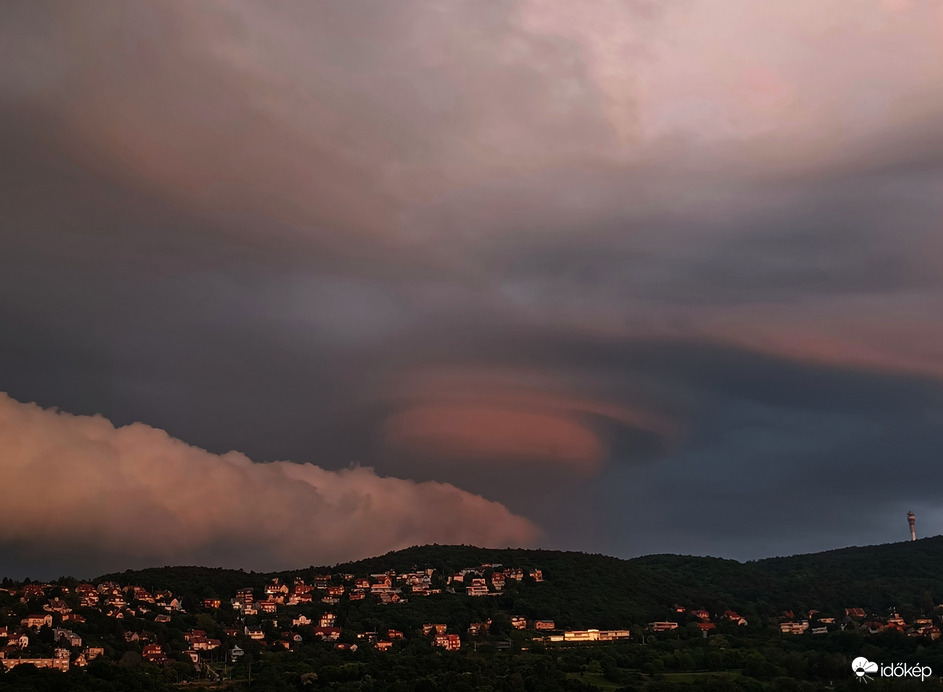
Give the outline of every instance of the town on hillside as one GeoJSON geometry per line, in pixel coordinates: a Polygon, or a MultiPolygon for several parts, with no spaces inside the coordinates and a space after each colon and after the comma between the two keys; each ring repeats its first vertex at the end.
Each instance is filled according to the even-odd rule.
{"type": "MultiPolygon", "coordinates": [[[[136,654],[131,659],[160,666],[184,663],[197,674],[218,678],[227,665],[237,664],[247,651],[290,651],[304,643],[317,642],[341,652],[367,647],[387,652],[412,640],[426,641],[429,646],[448,652],[475,646],[485,637],[491,637],[497,649],[510,647],[507,628],[527,634],[527,641],[552,646],[599,644],[634,638],[628,629],[563,629],[551,618],[532,619],[511,612],[500,622],[488,617],[458,630],[444,622],[427,622],[409,632],[390,625],[367,630],[345,623],[342,605],[364,601],[393,608],[415,599],[434,599],[445,594],[472,599],[495,597],[521,587],[540,588],[546,578],[542,569],[485,564],[447,572],[418,567],[400,574],[393,570],[371,574],[329,573],[271,579],[263,588],[244,587],[223,596],[206,597],[186,608],[180,594],[107,580],[88,583],[19,583],[5,580],[0,590],[0,661],[3,669],[26,665],[63,671],[89,666],[97,657],[136,654]],[[188,626],[181,640],[168,636],[163,628],[194,614],[214,627],[188,626]]],[[[908,622],[893,611],[878,615],[852,604],[841,612],[783,612],[776,623],[781,635],[820,635],[848,631],[870,634],[889,631],[936,641],[940,636],[941,606],[908,622]]],[[[713,613],[696,606],[673,605],[663,620],[646,623],[637,630],[634,639],[645,644],[647,638],[670,635],[683,629],[708,638],[716,633],[718,625],[740,628],[750,624],[734,610],[713,613]]]]}

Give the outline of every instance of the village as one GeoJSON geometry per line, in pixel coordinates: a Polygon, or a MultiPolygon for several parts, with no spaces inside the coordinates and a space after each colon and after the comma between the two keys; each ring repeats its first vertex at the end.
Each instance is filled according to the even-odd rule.
{"type": "MultiPolygon", "coordinates": [[[[262,588],[242,587],[227,597],[203,598],[193,610],[224,624],[214,638],[204,629],[189,626],[184,635],[185,647],[170,647],[152,630],[189,615],[181,597],[173,592],[105,581],[68,586],[52,583],[4,583],[0,595],[20,608],[0,607],[0,663],[5,670],[24,664],[62,671],[84,667],[105,654],[110,643],[87,626],[90,617],[103,618],[120,624],[110,631],[119,632],[124,645],[134,646],[142,661],[162,666],[180,660],[208,672],[207,660],[237,663],[249,647],[259,650],[292,650],[306,642],[321,642],[339,651],[356,651],[363,646],[387,652],[406,640],[421,639],[446,652],[477,646],[478,641],[496,633],[492,618],[472,623],[460,631],[442,622],[428,622],[410,632],[390,627],[366,631],[349,631],[336,611],[342,602],[370,601],[394,607],[411,599],[434,598],[445,593],[474,598],[496,597],[524,581],[537,587],[545,581],[542,569],[507,568],[496,564],[485,564],[443,574],[427,568],[369,574],[316,574],[311,578],[272,579],[262,588]]],[[[940,636],[939,616],[927,615],[907,622],[894,611],[880,617],[859,607],[849,607],[839,614],[826,614],[813,609],[799,616],[788,610],[777,619],[780,635],[819,635],[848,630],[871,634],[891,630],[936,641],[940,636]]],[[[633,640],[629,629],[561,629],[553,619],[532,619],[513,613],[506,616],[511,629],[526,635],[526,641],[546,645],[578,645],[633,640]]],[[[717,632],[717,626],[748,626],[747,619],[732,610],[716,613],[675,604],[667,620],[650,622],[638,628],[636,640],[644,644],[652,637],[694,628],[705,638],[717,632]]],[[[492,637],[496,649],[511,647],[508,637],[492,637]]]]}

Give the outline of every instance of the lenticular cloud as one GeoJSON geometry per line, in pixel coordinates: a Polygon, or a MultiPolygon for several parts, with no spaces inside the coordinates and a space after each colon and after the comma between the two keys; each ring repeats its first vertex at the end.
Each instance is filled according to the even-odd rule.
{"type": "Polygon", "coordinates": [[[536,538],[537,528],[502,505],[447,484],[382,477],[366,467],[332,472],[315,465],[286,462],[256,463],[240,453],[214,454],[181,442],[163,431],[139,423],[117,428],[101,416],[77,416],[18,402],[0,392],[0,475],[4,480],[4,521],[0,523],[0,542],[29,553],[30,547],[72,556],[83,570],[105,568],[98,556],[124,559],[125,565],[200,563],[260,569],[288,568],[353,559],[419,543],[469,543],[494,546],[529,544],[536,538]]]}

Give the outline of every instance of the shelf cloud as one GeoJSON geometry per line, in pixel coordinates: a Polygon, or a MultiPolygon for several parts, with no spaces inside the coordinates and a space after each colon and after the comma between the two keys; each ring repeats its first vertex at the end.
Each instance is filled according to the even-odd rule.
{"type": "Polygon", "coordinates": [[[340,562],[424,542],[467,543],[495,546],[532,544],[538,535],[535,525],[500,505],[447,484],[381,477],[367,467],[330,471],[315,465],[284,462],[256,463],[238,452],[216,455],[186,444],[162,431],[139,423],[117,428],[101,416],[77,416],[20,403],[0,393],[0,474],[4,479],[5,520],[0,528],[0,545],[9,546],[28,536],[30,546],[20,546],[27,558],[32,549],[82,555],[78,562],[62,567],[86,574],[127,566],[110,563],[105,556],[118,554],[134,565],[177,564],[205,560],[209,555],[224,565],[256,569],[274,569],[340,562]]]}

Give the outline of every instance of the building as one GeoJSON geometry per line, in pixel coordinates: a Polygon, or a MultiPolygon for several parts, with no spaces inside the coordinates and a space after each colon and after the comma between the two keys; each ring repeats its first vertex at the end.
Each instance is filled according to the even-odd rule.
{"type": "Polygon", "coordinates": [[[808,622],[802,622],[798,623],[794,622],[780,623],[781,634],[803,634],[808,628],[808,622]]]}
{"type": "Polygon", "coordinates": [[[78,635],[70,630],[66,629],[57,628],[53,630],[53,639],[57,642],[62,642],[71,647],[80,647],[82,644],[82,638],[78,635]]]}
{"type": "Polygon", "coordinates": [[[677,622],[665,621],[655,622],[649,623],[649,628],[654,632],[660,632],[673,630],[678,629],[679,625],[677,622]]]}
{"type": "Polygon", "coordinates": [[[45,626],[51,627],[53,623],[53,617],[49,612],[44,614],[29,615],[27,618],[22,619],[20,623],[23,627],[38,629],[45,626]]]}
{"type": "Polygon", "coordinates": [[[8,659],[6,658],[0,659],[0,664],[2,664],[7,671],[19,665],[31,665],[37,668],[48,668],[64,672],[69,670],[69,657],[60,658],[59,656],[52,658],[46,658],[28,659],[24,658],[16,659],[8,659]]]}
{"type": "Polygon", "coordinates": [[[565,631],[562,635],[552,635],[548,637],[548,641],[581,642],[597,642],[612,641],[628,639],[631,636],[629,630],[607,630],[590,629],[586,630],[579,630],[565,631]]]}
{"type": "Polygon", "coordinates": [[[455,634],[437,634],[433,642],[434,646],[444,648],[447,650],[459,650],[461,647],[460,637],[455,634]]]}

